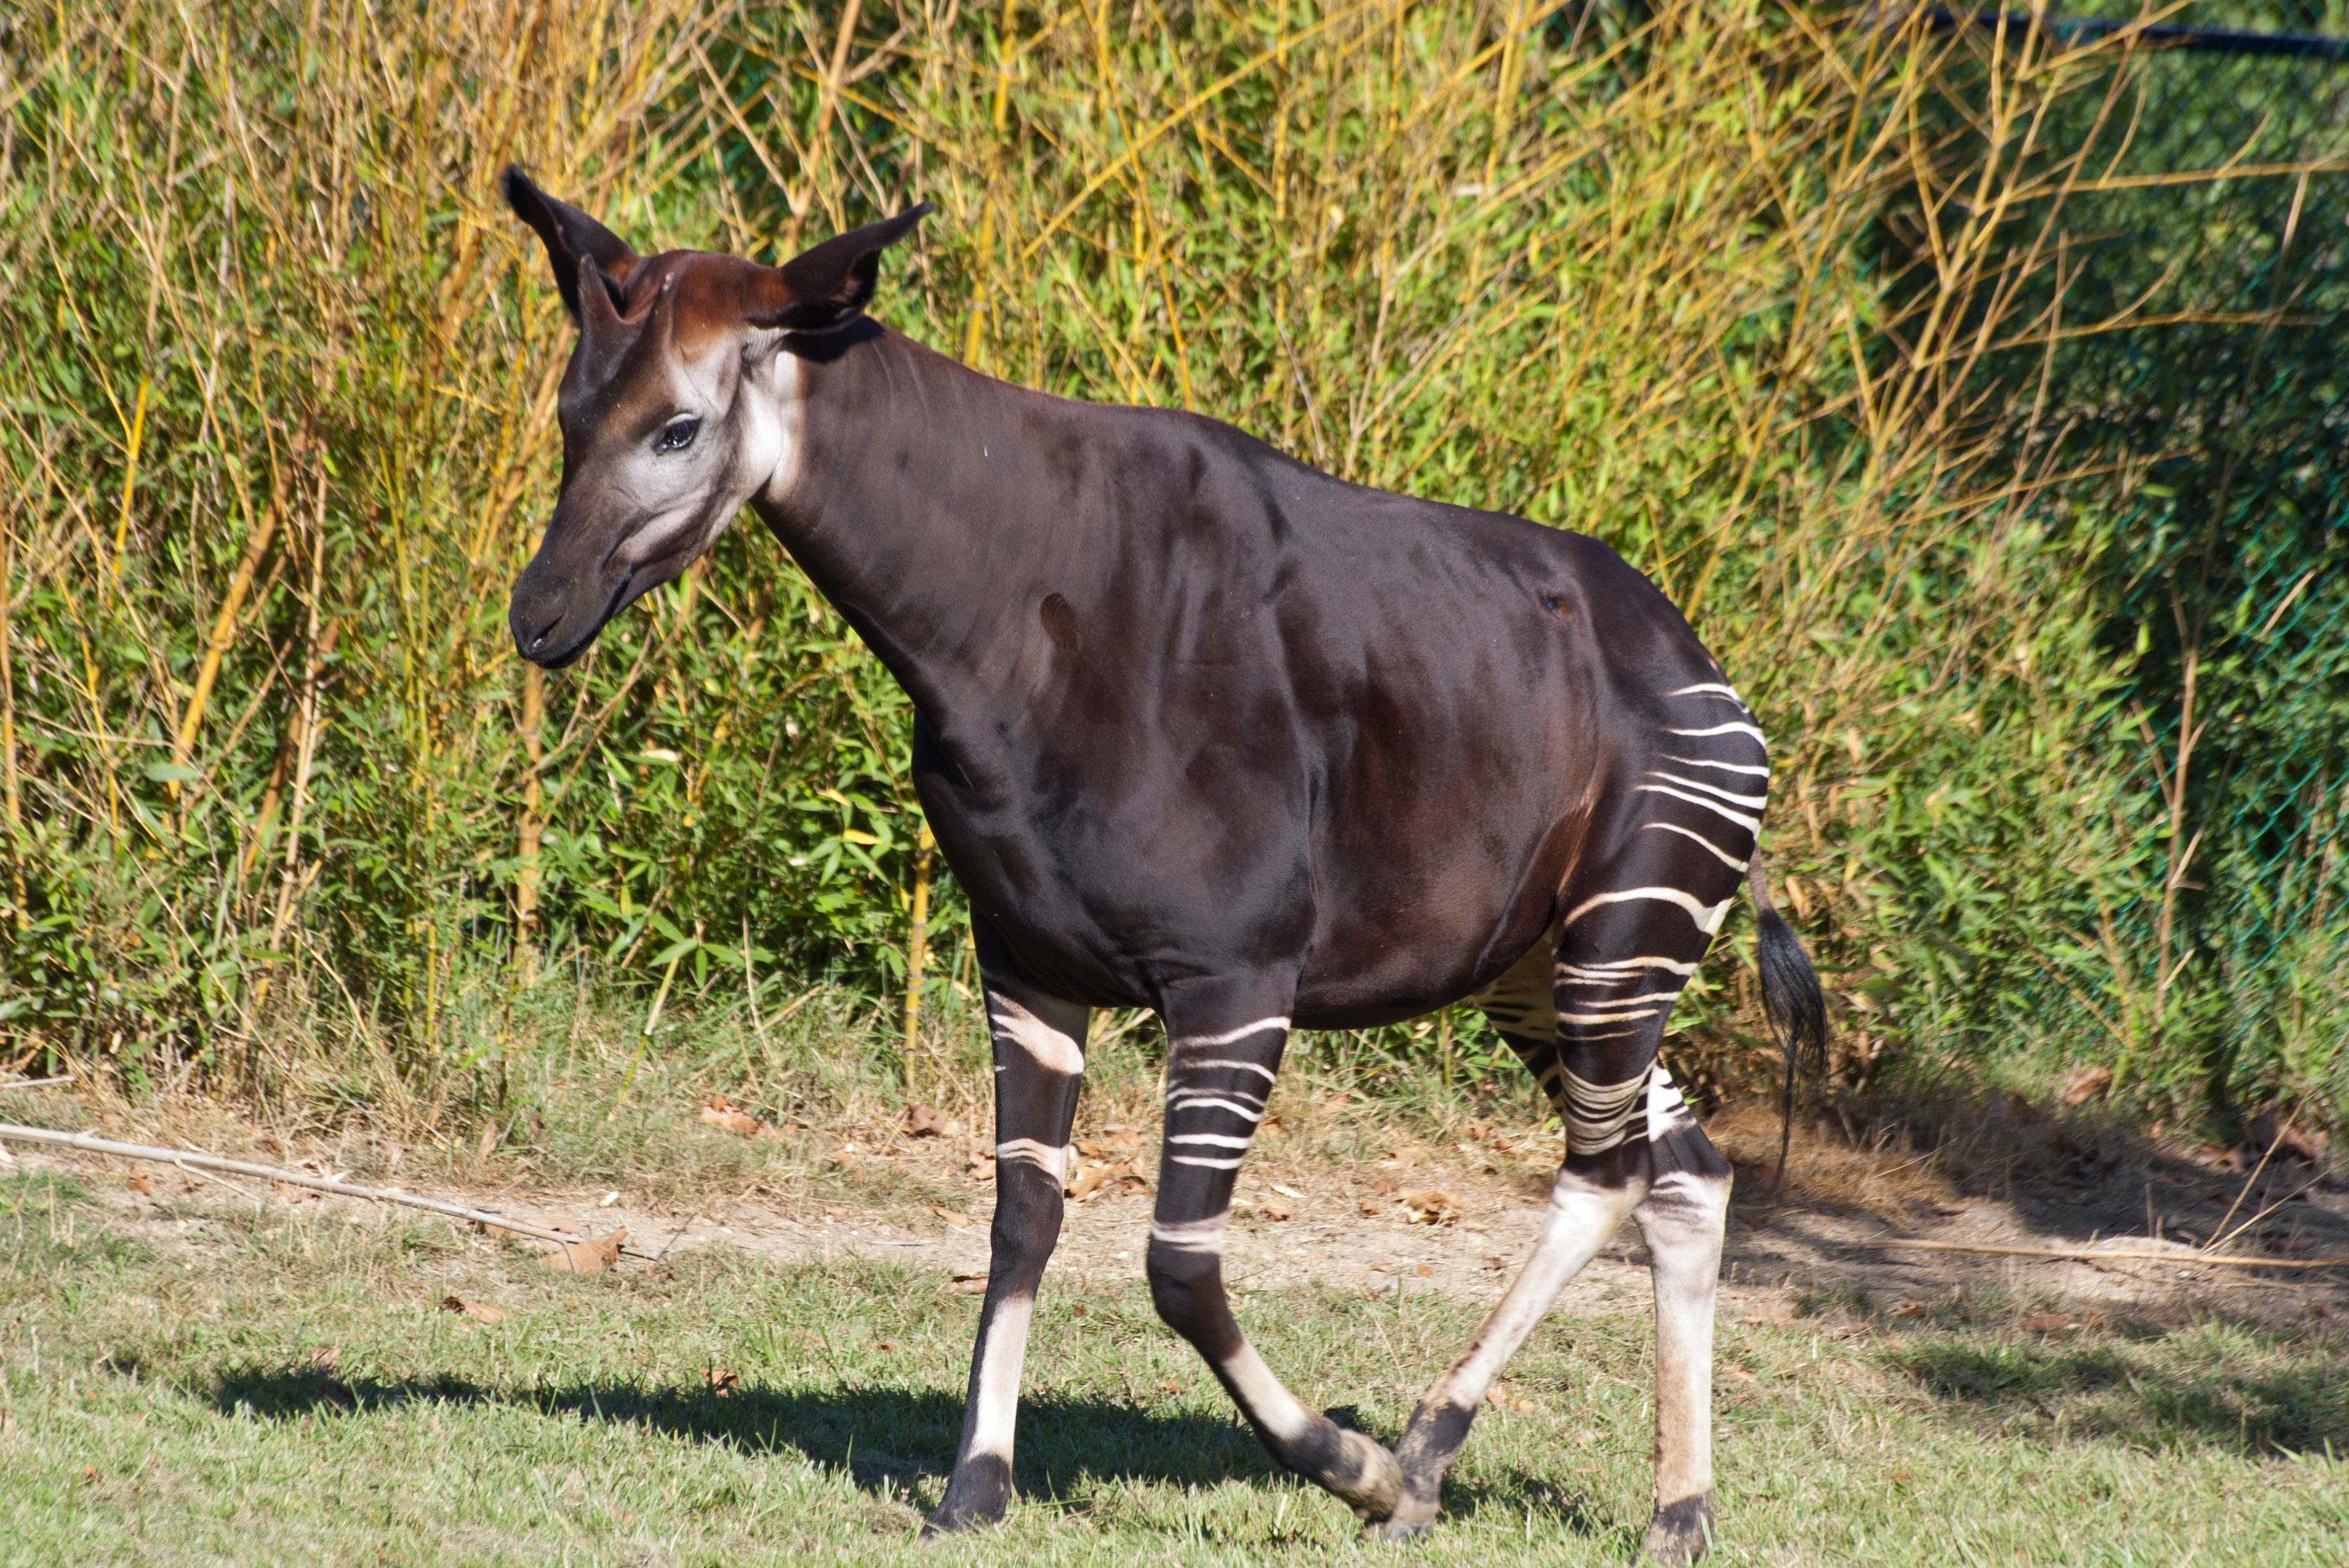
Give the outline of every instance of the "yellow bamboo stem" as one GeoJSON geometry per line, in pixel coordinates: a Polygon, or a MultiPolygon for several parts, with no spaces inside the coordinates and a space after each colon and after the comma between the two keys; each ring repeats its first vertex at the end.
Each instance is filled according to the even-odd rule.
{"type": "Polygon", "coordinates": [[[926,820],[917,833],[906,961],[906,987],[904,1008],[904,1022],[906,1088],[909,1098],[914,1090],[914,1063],[917,1053],[923,977],[927,957],[926,928],[930,899],[933,855],[936,840],[926,820]]]}
{"type": "MultiPolygon", "coordinates": [[[[249,496],[240,488],[246,511],[247,541],[210,631],[192,690],[173,741],[172,759],[178,766],[188,766],[224,655],[232,642],[235,624],[260,564],[272,540],[283,507],[284,470],[280,468],[268,509],[257,521],[253,518],[249,496]]],[[[175,802],[180,797],[180,783],[174,779],[168,788],[175,802]]]]}

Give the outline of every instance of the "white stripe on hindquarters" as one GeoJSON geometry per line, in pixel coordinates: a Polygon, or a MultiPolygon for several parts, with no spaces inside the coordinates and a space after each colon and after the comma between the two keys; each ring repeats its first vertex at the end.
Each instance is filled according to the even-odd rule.
{"type": "Polygon", "coordinates": [[[1745,723],[1731,722],[1707,728],[1685,728],[1667,727],[1663,733],[1690,738],[1706,738],[1723,734],[1738,733],[1749,736],[1766,748],[1767,743],[1763,732],[1754,725],[1745,723]]]}
{"type": "Polygon", "coordinates": [[[1561,1068],[1566,1088],[1566,1109],[1569,1149],[1574,1154],[1599,1154],[1623,1140],[1630,1120],[1639,1109],[1641,1096],[1647,1090],[1649,1075],[1644,1074],[1618,1084],[1599,1084],[1561,1068]]]}
{"type": "Polygon", "coordinates": [[[1684,765],[1706,768],[1767,779],[1771,769],[1765,765],[1743,765],[1705,758],[1688,758],[1664,753],[1661,759],[1684,765]]]}
{"type": "Polygon", "coordinates": [[[1561,923],[1570,925],[1596,908],[1622,902],[1647,900],[1674,904],[1687,912],[1702,932],[1709,935],[1716,933],[1735,896],[1709,906],[1680,889],[1660,887],[1645,887],[1599,894],[1584,901],[1561,923]]]}
{"type": "Polygon", "coordinates": [[[1658,769],[1647,769],[1644,776],[1666,780],[1721,799],[1729,803],[1759,810],[1766,805],[1766,795],[1743,795],[1733,793],[1713,785],[1658,769]]]}
{"type": "Polygon", "coordinates": [[[1723,851],[1710,841],[1693,830],[1677,824],[1661,821],[1642,823],[1640,830],[1667,830],[1696,841],[1704,848],[1724,865],[1743,874],[1750,864],[1750,860],[1740,860],[1723,851]]]}
{"type": "Polygon", "coordinates": [[[1731,686],[1718,683],[1703,683],[1672,690],[1661,695],[1668,697],[1702,695],[1713,695],[1724,697],[1744,707],[1743,699],[1731,686]]]}
{"type": "Polygon", "coordinates": [[[1758,835],[1760,817],[1744,815],[1705,797],[1666,785],[1640,784],[1632,787],[1633,792],[1648,792],[1663,794],[1701,807],[1744,828],[1750,833],[1758,835]]]}

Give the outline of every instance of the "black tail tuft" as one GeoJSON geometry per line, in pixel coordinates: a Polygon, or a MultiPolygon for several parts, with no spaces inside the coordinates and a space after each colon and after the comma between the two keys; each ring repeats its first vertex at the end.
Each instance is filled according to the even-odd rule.
{"type": "Polygon", "coordinates": [[[1785,920],[1775,908],[1765,905],[1757,910],[1757,963],[1764,1009],[1791,1064],[1816,1077],[1823,1075],[1826,1068],[1827,1020],[1825,1001],[1816,972],[1800,942],[1785,920]]]}
{"type": "Polygon", "coordinates": [[[1755,904],[1757,930],[1756,958],[1764,1011],[1785,1053],[1785,1075],[1782,1102],[1782,1139],[1773,1201],[1783,1184],[1790,1145],[1792,1119],[1799,1071],[1806,1070],[1815,1078],[1824,1076],[1827,1063],[1827,1018],[1824,997],[1814,968],[1797,936],[1772,903],[1758,851],[1750,867],[1749,882],[1755,904]]]}

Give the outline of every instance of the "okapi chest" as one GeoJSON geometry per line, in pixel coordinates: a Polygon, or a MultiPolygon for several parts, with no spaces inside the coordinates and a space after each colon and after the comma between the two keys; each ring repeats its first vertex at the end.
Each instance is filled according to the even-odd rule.
{"type": "Polygon", "coordinates": [[[1769,903],[1754,854],[1769,771],[1761,729],[1679,613],[1599,542],[1526,521],[1346,485],[1211,418],[1060,400],[980,377],[867,318],[881,255],[927,208],[828,241],[777,269],[698,252],[640,257],[601,225],[508,170],[506,197],[544,241],[580,336],[563,385],[564,486],[542,547],[515,586],[509,622],[523,656],[556,667],[579,656],[610,616],[691,562],[749,504],[915,699],[914,778],[944,853],[968,891],[995,1042],[999,1179],[989,1280],[957,1461],[933,1531],[997,1520],[1009,1504],[1018,1387],[1034,1295],[1060,1228],[1068,1144],[1092,1007],[1150,1006],[1166,1026],[1168,1107],[1147,1268],[1161,1314],[1200,1349],[1276,1459],[1350,1502],[1373,1531],[1407,1535],[1432,1526],[1439,1481],[1486,1389],[1556,1296],[1628,1212],[1647,1231],[1659,1299],[1658,1511],[1648,1546],[1666,1562],[1701,1553],[1710,1532],[1709,1346],[1729,1174],[1656,1060],[1669,1010],[1750,872],[1765,997],[1792,1054],[1824,1041],[1824,1011],[1806,958],[1769,903]],[[1475,996],[1566,1119],[1569,1149],[1533,1260],[1391,1449],[1299,1404],[1237,1330],[1221,1286],[1222,1242],[1235,1175],[1266,1108],[1289,1030],[1389,1022],[1475,996]]]}

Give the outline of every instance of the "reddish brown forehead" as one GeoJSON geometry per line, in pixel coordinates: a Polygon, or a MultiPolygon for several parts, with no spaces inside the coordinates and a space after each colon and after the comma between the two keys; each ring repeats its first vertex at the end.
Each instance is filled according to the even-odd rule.
{"type": "Polygon", "coordinates": [[[633,318],[647,306],[666,279],[675,279],[674,345],[680,356],[693,361],[733,337],[752,312],[779,290],[780,281],[773,270],[733,256],[693,251],[671,251],[643,259],[631,272],[626,281],[624,315],[633,318]]]}

